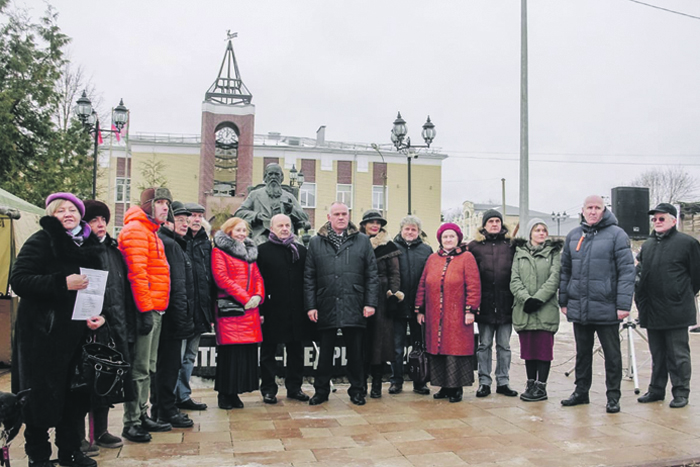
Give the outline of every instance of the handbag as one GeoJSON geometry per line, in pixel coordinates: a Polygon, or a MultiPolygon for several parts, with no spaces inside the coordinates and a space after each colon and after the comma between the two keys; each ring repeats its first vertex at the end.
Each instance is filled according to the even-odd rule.
{"type": "Polygon", "coordinates": [[[231,298],[218,298],[217,301],[218,316],[222,318],[227,317],[232,317],[243,316],[245,312],[244,306],[237,301],[231,298]]]}
{"type": "Polygon", "coordinates": [[[127,401],[126,386],[125,380],[131,370],[131,364],[125,361],[123,354],[117,350],[114,341],[110,336],[108,344],[97,342],[96,332],[88,338],[87,343],[83,345],[80,361],[77,366],[71,386],[72,390],[77,391],[87,392],[95,403],[102,405],[108,405],[127,401]]]}
{"type": "MultiPolygon", "coordinates": [[[[240,303],[236,300],[230,296],[228,297],[218,298],[217,303],[218,317],[222,318],[231,317],[237,317],[245,315],[245,310],[244,305],[240,303]]],[[[247,280],[246,292],[250,286],[250,267],[247,280]]]]}
{"type": "Polygon", "coordinates": [[[421,324],[421,340],[415,342],[408,356],[408,372],[414,384],[418,384],[423,385],[430,381],[430,372],[428,355],[426,349],[424,340],[424,326],[421,324]]]}

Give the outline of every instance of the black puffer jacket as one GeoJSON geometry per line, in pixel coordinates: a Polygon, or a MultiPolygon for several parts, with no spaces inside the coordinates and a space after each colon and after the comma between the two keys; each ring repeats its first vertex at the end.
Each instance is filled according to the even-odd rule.
{"type": "Polygon", "coordinates": [[[512,322],[513,295],[510,290],[511,271],[515,248],[510,242],[507,227],[504,226],[499,234],[489,234],[483,229],[479,230],[480,236],[468,244],[468,249],[474,256],[477,262],[480,274],[481,284],[481,304],[475,320],[479,323],[494,324],[506,324],[512,322]]]}
{"type": "Polygon", "coordinates": [[[639,280],[636,286],[635,300],[638,308],[641,327],[656,330],[683,328],[696,324],[695,296],[700,290],[700,242],[688,235],[678,232],[674,226],[666,235],[660,236],[654,235],[644,243],[638,257],[637,269],[639,280]]]}
{"type": "MultiPolygon", "coordinates": [[[[62,225],[55,217],[45,216],[39,221],[42,229],[34,234],[24,243],[13,266],[10,282],[13,291],[21,298],[15,323],[12,374],[12,392],[32,388],[32,393],[24,409],[24,421],[29,425],[53,427],[61,420],[69,386],[88,328],[85,321],[71,320],[77,292],[67,290],[66,278],[72,274],[80,274],[80,268],[102,269],[101,253],[104,248],[92,232],[80,247],[75,244],[62,225]]],[[[96,310],[95,315],[99,315],[102,310],[96,310]]]]}
{"type": "Polygon", "coordinates": [[[376,307],[378,303],[379,283],[375,254],[369,239],[365,234],[360,233],[351,222],[347,229],[348,237],[337,251],[328,238],[329,222],[319,229],[318,234],[312,238],[308,249],[304,275],[304,303],[305,311],[318,309],[317,329],[321,330],[334,328],[353,327],[366,327],[366,319],[363,315],[364,306],[376,307]]]}
{"type": "Polygon", "coordinates": [[[205,230],[202,227],[195,235],[190,229],[184,238],[187,242],[187,253],[193,265],[194,285],[194,302],[195,306],[194,315],[195,333],[199,334],[212,331],[214,300],[213,301],[215,287],[211,269],[211,257],[212,247],[211,242],[205,230]]]}
{"type": "Polygon", "coordinates": [[[398,233],[393,241],[402,253],[399,257],[399,263],[401,279],[401,290],[405,295],[405,299],[398,304],[398,309],[397,318],[411,318],[415,319],[414,307],[416,294],[422,273],[427,260],[432,253],[432,248],[423,242],[419,237],[409,245],[398,233]]]}
{"type": "Polygon", "coordinates": [[[191,262],[184,250],[185,245],[184,240],[165,227],[160,227],[158,234],[164,245],[166,257],[170,266],[170,290],[169,305],[163,316],[162,322],[161,339],[171,339],[175,340],[188,338],[194,336],[194,322],[193,318],[194,304],[194,282],[191,262]]]}
{"type": "Polygon", "coordinates": [[[567,319],[571,322],[583,324],[614,324],[620,322],[617,316],[617,310],[630,311],[632,303],[635,277],[635,267],[628,236],[617,224],[617,219],[611,211],[606,209],[600,222],[593,226],[583,223],[567,235],[562,253],[559,298],[560,307],[567,307],[567,319]]]}

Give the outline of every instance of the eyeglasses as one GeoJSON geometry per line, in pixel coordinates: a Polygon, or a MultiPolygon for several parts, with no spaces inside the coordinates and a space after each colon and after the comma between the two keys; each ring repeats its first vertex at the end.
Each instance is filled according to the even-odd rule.
{"type": "Polygon", "coordinates": [[[666,218],[664,217],[653,217],[651,220],[651,222],[655,223],[658,222],[662,223],[666,221],[666,218]]]}

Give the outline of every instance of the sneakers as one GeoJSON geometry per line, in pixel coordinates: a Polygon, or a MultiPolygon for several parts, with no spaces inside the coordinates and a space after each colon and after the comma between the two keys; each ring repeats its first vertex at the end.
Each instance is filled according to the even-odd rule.
{"type": "MultiPolygon", "coordinates": [[[[520,399],[527,402],[543,401],[548,399],[546,388],[546,383],[538,381],[533,381],[531,388],[529,386],[525,393],[521,394],[520,399]]],[[[532,380],[528,380],[528,387],[529,385],[532,380]]]]}
{"type": "Polygon", "coordinates": [[[105,432],[96,440],[96,444],[101,447],[112,449],[120,447],[124,444],[122,439],[116,436],[109,433],[110,432],[105,432]]]}
{"type": "Polygon", "coordinates": [[[60,466],[69,467],[97,467],[97,463],[95,460],[88,457],[81,451],[77,450],[70,454],[59,453],[58,462],[60,466]]]}

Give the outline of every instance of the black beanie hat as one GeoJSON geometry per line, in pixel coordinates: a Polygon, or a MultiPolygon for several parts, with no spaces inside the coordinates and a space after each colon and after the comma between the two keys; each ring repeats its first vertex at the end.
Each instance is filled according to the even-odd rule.
{"type": "Polygon", "coordinates": [[[502,214],[498,211],[494,209],[490,209],[486,211],[485,211],[482,217],[482,227],[486,227],[485,226],[488,220],[494,217],[496,217],[500,219],[501,223],[503,223],[503,218],[502,214]]]}
{"type": "Polygon", "coordinates": [[[104,203],[100,201],[96,200],[84,200],[85,211],[85,215],[83,219],[85,222],[89,222],[97,217],[103,217],[108,225],[111,217],[110,212],[108,206],[104,203]]]}

